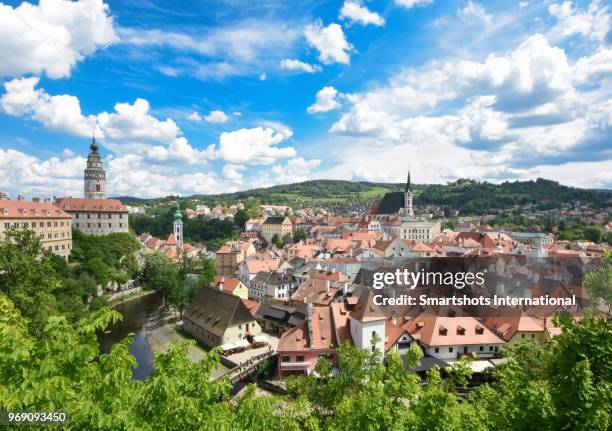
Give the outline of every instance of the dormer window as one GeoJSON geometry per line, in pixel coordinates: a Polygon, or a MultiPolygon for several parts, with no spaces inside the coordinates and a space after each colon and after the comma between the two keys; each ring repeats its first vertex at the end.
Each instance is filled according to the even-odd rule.
{"type": "Polygon", "coordinates": [[[439,335],[444,336],[448,335],[447,334],[447,329],[445,327],[441,326],[439,328],[439,335]]]}
{"type": "Polygon", "coordinates": [[[8,215],[8,211],[9,212],[8,208],[2,208],[2,211],[4,215],[8,215]]]}
{"type": "Polygon", "coordinates": [[[457,326],[457,335],[465,335],[465,328],[461,327],[462,326],[457,326]]]}
{"type": "Polygon", "coordinates": [[[484,333],[484,328],[480,326],[477,326],[475,329],[476,334],[481,335],[484,333]]]}

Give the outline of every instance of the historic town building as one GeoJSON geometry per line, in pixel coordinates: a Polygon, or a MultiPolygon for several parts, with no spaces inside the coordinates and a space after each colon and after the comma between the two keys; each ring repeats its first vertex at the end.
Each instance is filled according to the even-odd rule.
{"type": "Polygon", "coordinates": [[[386,193],[381,201],[373,207],[370,213],[370,223],[373,227],[376,224],[377,228],[372,227],[371,230],[376,230],[381,229],[392,236],[405,240],[418,241],[423,241],[427,242],[433,240],[434,236],[441,232],[441,223],[438,221],[428,220],[427,218],[415,215],[413,204],[413,195],[410,174],[409,170],[404,192],[394,192],[386,193]]]}
{"type": "Polygon", "coordinates": [[[65,211],[48,202],[41,202],[36,199],[32,201],[26,201],[20,198],[19,200],[0,199],[0,241],[4,237],[5,231],[11,228],[24,229],[29,229],[35,232],[39,237],[42,249],[50,251],[65,258],[69,257],[72,247],[71,224],[71,216],[65,211]]]}
{"type": "Polygon", "coordinates": [[[271,216],[266,218],[262,224],[262,236],[267,242],[271,242],[273,237],[276,236],[280,241],[287,235],[291,235],[293,232],[293,226],[289,218],[285,216],[271,216]]]}
{"type": "Polygon", "coordinates": [[[128,208],[117,199],[106,199],[106,175],[103,164],[103,160],[96,142],[93,137],[88,156],[86,168],[84,172],[84,198],[75,198],[69,197],[56,199],[55,205],[59,208],[73,216],[73,227],[87,234],[106,234],[120,232],[128,232],[128,208]]]}

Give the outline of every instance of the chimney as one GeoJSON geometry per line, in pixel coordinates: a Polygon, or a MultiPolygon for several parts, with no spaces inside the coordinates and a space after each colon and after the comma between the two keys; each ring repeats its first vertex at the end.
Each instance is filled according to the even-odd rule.
{"type": "Polygon", "coordinates": [[[329,294],[331,282],[330,280],[326,280],[326,292],[329,294]]]}
{"type": "Polygon", "coordinates": [[[0,200],[9,200],[9,196],[8,194],[4,192],[0,192],[0,200]]]}
{"type": "Polygon", "coordinates": [[[222,277],[218,285],[218,287],[219,291],[223,291],[224,287],[224,277],[222,277]]]}
{"type": "Polygon", "coordinates": [[[331,271],[333,275],[334,273],[335,275],[336,269],[334,266],[331,271]]]}
{"type": "Polygon", "coordinates": [[[22,194],[18,194],[17,197],[17,201],[24,201],[25,199],[25,198],[22,194]]]}
{"type": "Polygon", "coordinates": [[[344,296],[346,296],[348,292],[348,284],[349,284],[348,282],[344,282],[343,285],[342,292],[344,296]]]}
{"type": "Polygon", "coordinates": [[[36,197],[33,197],[32,200],[33,203],[40,203],[40,198],[36,197]]]}

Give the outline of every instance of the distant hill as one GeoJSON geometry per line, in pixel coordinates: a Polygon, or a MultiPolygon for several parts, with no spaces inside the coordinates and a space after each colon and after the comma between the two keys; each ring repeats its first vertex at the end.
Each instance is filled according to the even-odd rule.
{"type": "MultiPolygon", "coordinates": [[[[562,185],[555,181],[547,180],[505,182],[500,184],[465,179],[461,179],[444,185],[413,185],[416,205],[433,204],[457,210],[464,214],[480,214],[497,209],[503,209],[519,204],[535,204],[541,209],[558,208],[561,204],[576,201],[587,203],[597,208],[612,206],[612,192],[608,190],[581,189],[562,185]]],[[[315,180],[304,182],[215,195],[194,195],[190,197],[179,197],[180,200],[201,200],[211,205],[235,202],[252,198],[263,204],[291,205],[296,207],[344,205],[354,203],[371,203],[381,198],[385,193],[403,190],[404,184],[341,181],[342,180],[315,180]]],[[[126,204],[155,204],[177,199],[176,195],[168,197],[148,200],[128,197],[119,198],[126,204]]]]}

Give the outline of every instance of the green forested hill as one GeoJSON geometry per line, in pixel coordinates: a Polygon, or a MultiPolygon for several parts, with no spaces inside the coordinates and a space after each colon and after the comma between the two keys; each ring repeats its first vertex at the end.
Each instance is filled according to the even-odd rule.
{"type": "MultiPolygon", "coordinates": [[[[607,190],[580,189],[561,185],[554,181],[546,180],[505,182],[500,184],[461,179],[444,185],[413,185],[416,205],[431,204],[446,206],[464,213],[481,213],[496,209],[503,209],[518,204],[535,204],[542,209],[558,208],[563,203],[578,201],[600,208],[612,205],[612,192],[607,190]]],[[[190,199],[199,199],[211,204],[219,204],[235,202],[240,200],[255,199],[263,204],[284,204],[299,207],[314,205],[329,205],[362,202],[368,204],[382,197],[386,192],[403,190],[404,184],[357,182],[334,180],[314,180],[306,182],[276,186],[226,194],[210,195],[194,195],[190,199]]],[[[146,203],[153,204],[176,198],[175,196],[147,201],[139,199],[121,198],[125,203],[141,204],[146,203]]]]}

